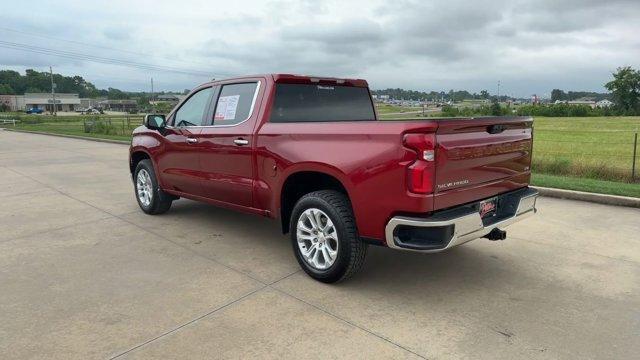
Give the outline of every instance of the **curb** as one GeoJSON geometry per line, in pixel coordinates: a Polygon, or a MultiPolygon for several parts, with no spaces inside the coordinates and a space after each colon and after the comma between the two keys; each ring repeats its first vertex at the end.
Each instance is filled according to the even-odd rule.
{"type": "Polygon", "coordinates": [[[53,136],[92,141],[98,142],[109,143],[124,145],[131,145],[130,141],[107,139],[80,136],[74,135],[60,134],[44,132],[26,130],[22,130],[6,128],[0,128],[0,130],[17,132],[24,133],[53,136]]]}
{"type": "Polygon", "coordinates": [[[611,195],[570,190],[551,188],[532,186],[534,188],[539,191],[540,195],[543,196],[564,199],[584,201],[609,205],[621,206],[637,208],[640,208],[640,198],[627,197],[623,196],[611,195]]]}

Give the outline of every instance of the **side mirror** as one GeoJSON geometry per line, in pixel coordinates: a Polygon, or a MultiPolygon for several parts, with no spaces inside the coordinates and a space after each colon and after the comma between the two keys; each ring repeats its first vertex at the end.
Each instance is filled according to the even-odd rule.
{"type": "Polygon", "coordinates": [[[161,130],[165,128],[166,124],[166,119],[164,115],[158,114],[147,114],[146,116],[145,114],[143,125],[152,130],[161,130]]]}

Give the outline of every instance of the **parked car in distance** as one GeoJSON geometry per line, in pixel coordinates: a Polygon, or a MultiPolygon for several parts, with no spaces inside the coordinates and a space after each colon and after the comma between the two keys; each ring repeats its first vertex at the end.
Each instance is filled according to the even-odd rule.
{"type": "Polygon", "coordinates": [[[30,108],[26,110],[26,113],[29,114],[42,114],[43,112],[43,110],[39,108],[35,107],[34,108],[30,108]]]}
{"type": "Polygon", "coordinates": [[[92,114],[99,115],[97,114],[102,114],[105,112],[101,109],[91,108],[89,108],[85,110],[84,109],[83,114],[92,114]]]}
{"type": "Polygon", "coordinates": [[[529,187],[532,143],[532,119],[528,117],[493,117],[378,121],[366,80],[326,78],[281,74],[270,74],[214,81],[197,87],[167,115],[146,115],[143,125],[134,130],[130,151],[130,166],[136,198],[141,209],[148,214],[161,214],[169,209],[173,200],[182,197],[232,209],[278,219],[284,233],[289,233],[294,254],[303,270],[315,279],[329,283],[348,278],[363,265],[368,245],[373,244],[401,250],[429,253],[442,251],[481,237],[499,241],[506,237],[504,227],[535,213],[537,192],[529,187]]]}

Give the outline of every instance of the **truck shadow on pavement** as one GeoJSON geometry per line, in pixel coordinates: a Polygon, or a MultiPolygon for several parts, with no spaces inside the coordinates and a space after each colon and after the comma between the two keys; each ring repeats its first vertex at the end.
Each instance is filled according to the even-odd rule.
{"type": "MultiPolygon", "coordinates": [[[[250,274],[257,274],[258,279],[270,282],[276,281],[298,270],[299,266],[294,258],[289,235],[282,235],[280,221],[181,199],[166,215],[152,217],[153,222],[158,220],[162,223],[155,231],[168,231],[174,240],[182,242],[202,255],[212,257],[229,266],[250,274]]],[[[367,286],[394,291],[420,286],[427,286],[434,291],[438,289],[454,289],[459,292],[466,287],[498,290],[508,284],[528,276],[521,272],[517,262],[502,260],[503,254],[496,255],[491,247],[500,248],[501,242],[492,243],[485,239],[479,239],[442,253],[424,254],[399,251],[380,246],[369,246],[368,254],[363,269],[351,279],[337,285],[344,288],[367,286]]]]}

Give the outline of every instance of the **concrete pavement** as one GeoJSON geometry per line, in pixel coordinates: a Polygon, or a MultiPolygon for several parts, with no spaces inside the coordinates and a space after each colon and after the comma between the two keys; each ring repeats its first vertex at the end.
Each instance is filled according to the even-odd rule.
{"type": "Polygon", "coordinates": [[[146,216],[137,208],[128,171],[126,146],[39,135],[0,131],[0,352],[2,358],[248,358],[451,358],[512,359],[635,358],[640,351],[640,210],[541,197],[538,215],[510,228],[507,242],[478,240],[443,254],[421,255],[371,247],[363,271],[344,284],[326,285],[313,281],[298,269],[287,237],[280,234],[277,222],[184,200],[177,201],[167,215],[146,216]]]}

